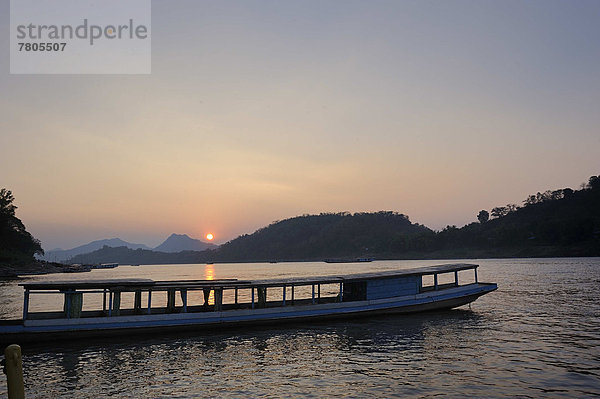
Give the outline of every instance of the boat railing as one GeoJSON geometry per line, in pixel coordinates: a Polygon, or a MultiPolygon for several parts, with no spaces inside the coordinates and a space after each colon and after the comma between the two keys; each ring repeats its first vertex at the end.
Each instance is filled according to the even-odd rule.
{"type": "Polygon", "coordinates": [[[130,286],[123,284],[102,288],[82,288],[74,285],[51,289],[40,289],[25,287],[25,296],[22,320],[48,318],[73,318],[143,314],[186,313],[190,312],[217,311],[246,308],[251,309],[303,304],[311,304],[341,301],[343,285],[338,283],[337,295],[332,295],[331,284],[292,284],[252,283],[248,281],[215,282],[202,284],[171,282],[159,282],[145,286],[144,285],[130,286]],[[49,312],[30,312],[30,299],[32,295],[58,295],[64,295],[63,311],[49,312]],[[84,310],[83,305],[84,296],[88,297],[92,295],[102,295],[101,310],[84,310]],[[133,294],[133,308],[122,308],[124,294],[133,294]],[[200,293],[200,303],[190,304],[189,295],[196,292],[200,293]],[[298,288],[307,287],[302,298],[297,298],[298,288]],[[228,302],[223,301],[226,292],[231,294],[228,302]],[[281,290],[278,295],[273,293],[277,287],[281,290]],[[310,292],[310,298],[306,297],[306,291],[310,292]],[[272,298],[267,298],[267,290],[272,298]],[[158,302],[158,307],[154,302],[158,302]],[[325,292],[324,287],[328,288],[325,292]]]}
{"type": "MultiPolygon", "coordinates": [[[[419,286],[415,294],[446,289],[459,286],[459,271],[474,269],[474,283],[478,284],[477,265],[458,264],[424,268],[408,271],[379,272],[345,276],[329,276],[319,277],[245,281],[233,279],[205,280],[157,281],[144,279],[55,282],[38,282],[21,284],[25,289],[23,313],[23,321],[30,319],[62,318],[109,317],[128,315],[204,312],[237,309],[251,309],[293,305],[329,303],[366,300],[366,292],[359,295],[348,295],[352,290],[350,285],[371,280],[381,280],[412,276],[418,278],[419,286]],[[62,311],[46,312],[30,312],[30,295],[62,294],[64,298],[62,311]],[[96,297],[101,296],[101,305],[91,310],[84,310],[84,294],[88,299],[92,294],[96,297]],[[454,275],[453,281],[441,281],[439,275],[454,275]],[[121,307],[127,297],[130,301],[133,295],[133,307],[121,307]],[[423,277],[433,276],[433,284],[423,285],[423,277]]],[[[100,305],[97,299],[95,305],[100,305]]]]}

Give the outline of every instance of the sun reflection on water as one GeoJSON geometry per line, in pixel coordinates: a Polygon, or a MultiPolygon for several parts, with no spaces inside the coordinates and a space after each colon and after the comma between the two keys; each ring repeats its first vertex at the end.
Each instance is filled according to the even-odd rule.
{"type": "MultiPolygon", "coordinates": [[[[207,280],[214,280],[214,275],[215,271],[214,264],[207,264],[205,265],[204,274],[204,279],[207,280]]],[[[214,291],[211,290],[208,302],[209,305],[214,305],[214,291]]]]}

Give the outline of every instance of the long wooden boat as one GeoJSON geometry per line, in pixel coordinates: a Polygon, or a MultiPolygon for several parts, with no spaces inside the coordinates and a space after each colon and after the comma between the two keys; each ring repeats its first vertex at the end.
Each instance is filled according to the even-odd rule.
{"type": "Polygon", "coordinates": [[[95,336],[128,335],[186,329],[197,331],[207,328],[271,323],[277,324],[335,318],[350,318],[374,315],[414,312],[453,308],[467,304],[481,296],[497,289],[497,284],[478,282],[476,264],[448,264],[414,269],[332,276],[243,281],[234,279],[213,280],[157,281],[145,279],[30,282],[20,284],[24,289],[23,319],[0,321],[0,343],[4,344],[95,336]],[[30,311],[30,302],[39,295],[61,295],[64,299],[62,309],[52,312],[30,311]],[[96,307],[89,309],[89,297],[96,297],[96,307]],[[468,281],[463,277],[465,270],[469,272],[468,281]]]}

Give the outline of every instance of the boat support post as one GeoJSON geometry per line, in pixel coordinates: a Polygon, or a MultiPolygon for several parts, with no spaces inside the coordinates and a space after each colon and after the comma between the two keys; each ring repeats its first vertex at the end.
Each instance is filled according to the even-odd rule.
{"type": "Polygon", "coordinates": [[[64,303],[63,308],[64,316],[68,319],[81,317],[82,306],[83,302],[83,293],[72,289],[68,289],[61,291],[64,295],[64,303]]]}
{"type": "Polygon", "coordinates": [[[5,357],[3,361],[4,371],[7,376],[7,383],[8,399],[25,399],[24,390],[24,386],[22,364],[22,360],[21,349],[19,345],[13,344],[7,347],[4,352],[5,357]]]}
{"type": "Polygon", "coordinates": [[[173,288],[168,288],[167,291],[167,312],[172,314],[175,310],[175,289],[173,288]]]}
{"type": "Polygon", "coordinates": [[[65,300],[65,304],[64,309],[65,307],[66,318],[69,319],[71,318],[71,298],[72,300],[71,292],[70,290],[66,290],[64,294],[65,300]]]}
{"type": "Polygon", "coordinates": [[[187,289],[182,289],[181,288],[180,293],[182,299],[183,309],[183,313],[187,313],[187,289]]]}
{"type": "Polygon", "coordinates": [[[258,305],[259,308],[265,308],[267,305],[267,287],[262,286],[258,286],[260,287],[257,287],[258,305]]]}
{"type": "Polygon", "coordinates": [[[322,302],[321,301],[321,284],[319,284],[321,283],[317,284],[318,290],[318,303],[322,302]]]}
{"type": "Polygon", "coordinates": [[[134,310],[135,314],[140,314],[141,312],[142,295],[142,291],[140,290],[135,290],[134,295],[134,310]]]}
{"type": "Polygon", "coordinates": [[[24,293],[24,297],[23,316],[23,321],[25,321],[27,319],[29,303],[29,296],[30,294],[29,289],[26,288],[24,293]]]}
{"type": "Polygon", "coordinates": [[[282,302],[282,306],[286,307],[286,287],[287,286],[283,285],[282,302]]]}
{"type": "Polygon", "coordinates": [[[112,314],[119,317],[120,313],[121,295],[121,291],[117,290],[113,292],[112,310],[112,314]]]}
{"type": "Polygon", "coordinates": [[[223,288],[221,287],[215,287],[214,290],[214,304],[215,302],[214,310],[217,311],[222,311],[223,309],[223,288]]]}
{"type": "Polygon", "coordinates": [[[150,314],[151,314],[151,303],[152,293],[152,289],[149,289],[148,292],[147,313],[150,314]]]}

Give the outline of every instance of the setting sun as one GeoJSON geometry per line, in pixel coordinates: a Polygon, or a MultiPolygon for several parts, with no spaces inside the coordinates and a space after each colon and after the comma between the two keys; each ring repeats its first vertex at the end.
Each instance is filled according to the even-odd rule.
{"type": "Polygon", "coordinates": [[[208,233],[206,236],[206,239],[209,240],[209,241],[214,239],[214,237],[212,233],[208,233]]]}

